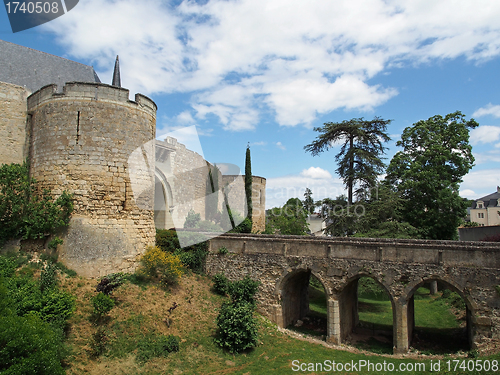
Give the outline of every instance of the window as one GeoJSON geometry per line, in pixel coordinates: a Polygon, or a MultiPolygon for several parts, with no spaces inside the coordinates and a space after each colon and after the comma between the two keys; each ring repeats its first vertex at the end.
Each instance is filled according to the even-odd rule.
{"type": "Polygon", "coordinates": [[[483,204],[482,203],[478,203],[478,208],[483,208],[483,204]]]}
{"type": "Polygon", "coordinates": [[[484,218],[484,213],[478,213],[478,218],[484,218]]]}

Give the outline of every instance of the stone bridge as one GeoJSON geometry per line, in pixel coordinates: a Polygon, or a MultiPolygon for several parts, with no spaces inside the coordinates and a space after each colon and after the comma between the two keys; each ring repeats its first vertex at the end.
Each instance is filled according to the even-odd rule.
{"type": "Polygon", "coordinates": [[[257,296],[258,310],[281,327],[285,327],[308,314],[308,287],[311,274],[320,280],[326,293],[327,305],[327,340],[337,344],[345,342],[358,323],[357,283],[360,277],[370,277],[383,287],[391,299],[393,315],[393,341],[394,353],[403,353],[409,350],[415,325],[414,316],[414,292],[425,283],[436,281],[447,288],[457,292],[463,299],[467,307],[467,332],[470,348],[479,349],[500,342],[500,244],[483,242],[341,238],[236,234],[225,234],[210,240],[206,268],[208,275],[223,273],[231,280],[243,279],[246,275],[261,282],[257,296]],[[221,246],[230,250],[227,254],[218,253],[221,246]]]}

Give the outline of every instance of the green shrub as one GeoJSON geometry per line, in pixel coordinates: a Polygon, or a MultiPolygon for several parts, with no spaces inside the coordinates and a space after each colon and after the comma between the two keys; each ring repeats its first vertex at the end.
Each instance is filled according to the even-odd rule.
{"type": "Polygon", "coordinates": [[[229,251],[228,250],[225,246],[223,246],[218,249],[218,253],[221,255],[225,255],[228,254],[229,251]]]}
{"type": "Polygon", "coordinates": [[[3,375],[64,375],[65,372],[61,365],[61,361],[64,357],[66,353],[62,344],[62,339],[60,331],[55,330],[47,323],[41,320],[37,314],[29,314],[23,317],[13,315],[3,316],[0,320],[0,373],[3,375]]]}
{"type": "Polygon", "coordinates": [[[29,314],[36,314],[43,320],[61,328],[65,322],[73,313],[75,309],[75,297],[68,293],[60,291],[56,288],[48,289],[42,292],[39,284],[26,277],[24,278],[17,278],[10,281],[10,296],[14,302],[16,314],[20,316],[25,316],[29,314]]]}
{"type": "Polygon", "coordinates": [[[96,287],[96,292],[101,292],[107,295],[111,295],[114,290],[120,286],[125,282],[125,275],[121,272],[119,273],[113,273],[106,276],[102,278],[96,287]]]}
{"type": "Polygon", "coordinates": [[[58,245],[63,243],[63,240],[60,238],[56,236],[48,243],[47,247],[52,250],[57,250],[57,247],[58,245]]]}
{"type": "Polygon", "coordinates": [[[100,356],[100,355],[104,354],[107,348],[108,339],[108,335],[103,327],[99,327],[92,335],[89,346],[90,346],[90,355],[95,358],[100,356]]]}
{"type": "Polygon", "coordinates": [[[233,302],[236,303],[242,302],[243,303],[248,303],[254,306],[255,304],[254,296],[258,289],[260,282],[253,280],[247,276],[243,279],[228,284],[228,292],[233,302]]]}
{"type": "Polygon", "coordinates": [[[202,273],[204,269],[205,260],[208,253],[208,246],[205,236],[195,232],[177,232],[173,230],[157,230],[156,239],[156,243],[159,248],[165,252],[174,254],[178,256],[185,267],[190,269],[195,272],[202,273]],[[184,243],[195,243],[193,245],[181,248],[178,235],[180,236],[184,243]]]}
{"type": "Polygon", "coordinates": [[[189,211],[184,224],[184,228],[196,228],[197,224],[201,221],[201,216],[199,213],[195,213],[193,209],[192,209],[189,211]]]}
{"type": "Polygon", "coordinates": [[[0,276],[9,277],[13,276],[16,270],[17,266],[16,260],[13,258],[9,258],[2,256],[0,258],[0,276]]]}
{"type": "Polygon", "coordinates": [[[236,227],[229,232],[231,233],[251,233],[252,227],[252,221],[248,217],[241,221],[236,227]]]}
{"type": "Polygon", "coordinates": [[[460,295],[456,292],[452,291],[448,289],[444,289],[446,290],[443,290],[442,295],[440,299],[444,300],[444,302],[453,307],[461,310],[465,310],[466,306],[466,305],[464,301],[460,295]]]}
{"type": "Polygon", "coordinates": [[[109,296],[101,292],[91,298],[92,303],[93,307],[93,312],[96,316],[101,317],[105,315],[111,311],[115,304],[114,300],[109,296]]]}
{"type": "Polygon", "coordinates": [[[156,245],[162,250],[166,252],[173,252],[181,247],[175,230],[164,230],[156,229],[156,245]]]}
{"type": "Polygon", "coordinates": [[[167,336],[163,335],[156,336],[150,336],[146,337],[138,342],[138,352],[136,357],[137,361],[141,362],[145,362],[152,358],[161,357],[161,356],[166,357],[170,353],[179,351],[179,338],[175,336],[171,335],[167,336]]]}
{"type": "Polygon", "coordinates": [[[377,300],[386,300],[389,298],[385,290],[373,279],[369,277],[361,277],[358,281],[358,296],[362,298],[372,299],[377,300]]]}
{"type": "Polygon", "coordinates": [[[228,303],[223,304],[217,317],[216,321],[218,329],[215,341],[218,345],[232,353],[237,353],[254,347],[257,342],[257,322],[253,315],[254,311],[254,307],[248,303],[228,303]]]}
{"type": "Polygon", "coordinates": [[[52,263],[48,263],[44,268],[41,273],[40,278],[40,290],[43,292],[47,290],[52,289],[57,285],[57,275],[56,270],[57,270],[56,266],[52,263]]]}
{"type": "Polygon", "coordinates": [[[217,274],[212,277],[213,284],[214,283],[213,287],[213,291],[217,294],[224,296],[228,293],[230,281],[222,274],[217,274]]]}
{"type": "Polygon", "coordinates": [[[0,243],[13,238],[36,239],[54,233],[57,228],[68,226],[71,213],[73,209],[72,196],[65,191],[54,201],[48,190],[39,191],[36,180],[29,177],[28,165],[24,163],[23,165],[17,164],[6,164],[0,167],[0,243]]]}

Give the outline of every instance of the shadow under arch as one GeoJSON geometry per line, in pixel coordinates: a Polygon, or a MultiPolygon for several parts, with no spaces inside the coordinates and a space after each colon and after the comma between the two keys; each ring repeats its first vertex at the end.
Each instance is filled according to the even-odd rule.
{"type": "MultiPolygon", "coordinates": [[[[372,275],[367,273],[359,273],[347,279],[338,297],[339,305],[340,333],[340,342],[346,342],[350,336],[351,337],[356,328],[360,324],[359,317],[358,284],[360,279],[364,277],[374,280],[385,292],[389,297],[391,303],[392,315],[392,344],[396,344],[396,331],[395,327],[397,327],[396,316],[396,310],[394,297],[386,286],[382,282],[372,275]]],[[[375,337],[375,331],[374,335],[369,337],[375,337]]]]}
{"type": "MultiPolygon", "coordinates": [[[[281,321],[284,328],[300,319],[304,318],[309,312],[309,281],[312,274],[319,280],[325,291],[327,299],[331,292],[320,275],[308,268],[297,268],[291,271],[286,271],[280,278],[276,284],[275,292],[281,305],[281,310],[282,318],[277,321],[281,321]]],[[[328,311],[328,304],[327,307],[327,316],[329,316],[328,311]]]]}
{"type": "Polygon", "coordinates": [[[171,189],[166,177],[162,171],[155,167],[155,181],[154,204],[154,217],[155,227],[158,229],[169,229],[175,226],[171,215],[170,208],[173,204],[173,197],[171,189]]]}
{"type": "Polygon", "coordinates": [[[462,288],[452,280],[447,279],[434,275],[423,277],[420,282],[414,282],[408,285],[406,289],[405,298],[408,304],[408,310],[407,314],[408,320],[407,327],[408,325],[408,336],[409,344],[411,344],[414,339],[415,327],[415,292],[426,283],[435,282],[456,293],[461,297],[465,304],[466,308],[466,322],[465,337],[463,338],[467,343],[467,350],[473,349],[473,331],[474,333],[473,324],[473,317],[477,307],[475,302],[469,294],[464,292],[462,288]]]}

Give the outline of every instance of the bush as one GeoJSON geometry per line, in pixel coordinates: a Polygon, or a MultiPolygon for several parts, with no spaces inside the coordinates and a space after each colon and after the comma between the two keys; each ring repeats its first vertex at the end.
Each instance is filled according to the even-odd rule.
{"type": "Polygon", "coordinates": [[[35,314],[28,314],[27,316],[21,317],[13,315],[3,316],[0,320],[0,373],[3,375],[15,375],[19,374],[28,375],[64,375],[65,372],[61,365],[61,361],[64,357],[65,353],[60,332],[54,329],[47,323],[41,320],[39,316],[35,314]]]}
{"type": "Polygon", "coordinates": [[[229,251],[228,250],[225,246],[223,246],[218,249],[218,253],[221,255],[225,255],[228,254],[229,251]]]}
{"type": "Polygon", "coordinates": [[[247,217],[239,224],[233,229],[229,232],[232,233],[251,233],[252,227],[252,220],[247,217]]]}
{"type": "Polygon", "coordinates": [[[223,348],[232,353],[237,353],[254,347],[257,342],[257,322],[253,315],[254,307],[248,303],[224,303],[221,308],[216,320],[218,329],[217,336],[214,341],[223,348]]]}
{"type": "Polygon", "coordinates": [[[193,209],[191,209],[188,213],[186,220],[184,224],[184,228],[196,228],[197,224],[201,221],[201,216],[199,213],[195,213],[193,209]]]}
{"type": "Polygon", "coordinates": [[[222,274],[217,274],[212,277],[213,284],[214,283],[213,287],[213,291],[217,294],[224,296],[228,293],[230,281],[222,274]]]}
{"type": "Polygon", "coordinates": [[[105,353],[107,345],[108,339],[108,337],[105,330],[101,327],[99,327],[96,332],[93,333],[90,342],[90,355],[95,358],[105,353]]]}
{"type": "Polygon", "coordinates": [[[386,300],[389,298],[385,290],[373,279],[369,277],[361,277],[358,282],[358,296],[362,298],[372,299],[379,300],[386,300]]]}
{"type": "Polygon", "coordinates": [[[443,290],[442,295],[440,299],[444,300],[444,302],[453,307],[461,310],[465,310],[466,309],[466,305],[464,301],[460,295],[456,292],[452,291],[448,289],[444,289],[446,290],[443,290]]]}
{"type": "Polygon", "coordinates": [[[60,291],[57,288],[47,289],[42,292],[39,284],[34,281],[27,278],[18,278],[15,280],[11,280],[10,286],[11,292],[10,296],[14,302],[17,315],[21,316],[25,316],[29,314],[36,314],[43,320],[52,324],[57,327],[61,328],[73,313],[75,309],[75,297],[68,293],[60,291]]]}
{"type": "Polygon", "coordinates": [[[124,274],[120,272],[121,273],[116,273],[110,274],[102,278],[96,287],[96,292],[101,292],[107,295],[111,295],[114,290],[123,284],[125,280],[125,276],[124,274]]]}
{"type": "Polygon", "coordinates": [[[93,307],[93,312],[96,316],[101,317],[105,315],[111,311],[115,304],[114,300],[109,296],[101,292],[91,298],[91,300],[93,307]]]}
{"type": "Polygon", "coordinates": [[[6,164],[0,167],[0,244],[12,238],[36,239],[44,237],[55,232],[57,228],[68,226],[71,213],[73,209],[72,196],[65,191],[54,201],[48,190],[39,191],[36,180],[29,177],[28,167],[25,162],[23,165],[17,164],[6,164]]]}
{"type": "Polygon", "coordinates": [[[173,230],[157,230],[156,239],[156,243],[158,247],[165,252],[174,254],[178,256],[185,267],[190,269],[195,272],[202,273],[204,270],[205,259],[208,253],[208,245],[206,241],[206,237],[195,232],[181,232],[178,234],[173,230]],[[183,243],[195,243],[195,244],[187,247],[181,248],[178,235],[182,237],[183,243]]]}
{"type": "Polygon", "coordinates": [[[175,284],[183,272],[183,266],[179,256],[162,251],[161,248],[149,246],[145,253],[141,258],[141,270],[148,276],[152,278],[158,278],[162,284],[175,284]]]}
{"type": "Polygon", "coordinates": [[[166,252],[172,252],[172,253],[176,250],[180,248],[179,240],[177,234],[175,230],[162,230],[156,229],[156,245],[162,250],[166,252]]]}
{"type": "Polygon", "coordinates": [[[57,284],[57,275],[56,270],[57,270],[56,266],[52,263],[48,263],[42,271],[40,277],[40,290],[43,292],[49,289],[53,289],[57,284]]]}
{"type": "Polygon", "coordinates": [[[138,342],[138,353],[136,359],[140,362],[145,362],[152,358],[159,357],[161,356],[166,357],[170,353],[179,351],[179,338],[175,336],[171,335],[167,336],[163,335],[153,336],[146,337],[138,342]]]}
{"type": "Polygon", "coordinates": [[[234,303],[248,303],[254,306],[255,304],[254,296],[258,289],[260,282],[252,280],[247,275],[244,279],[230,283],[228,283],[228,292],[231,298],[234,303]]]}

